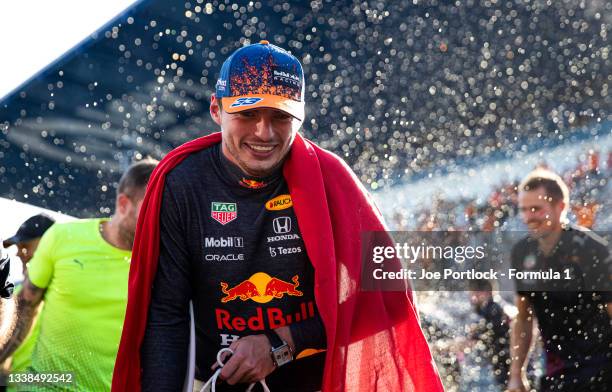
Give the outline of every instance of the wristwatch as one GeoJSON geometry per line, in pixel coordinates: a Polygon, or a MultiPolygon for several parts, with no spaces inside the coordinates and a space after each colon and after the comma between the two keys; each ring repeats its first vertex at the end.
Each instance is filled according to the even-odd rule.
{"type": "Polygon", "coordinates": [[[271,347],[271,355],[274,365],[278,367],[285,365],[293,360],[293,354],[291,349],[287,342],[285,342],[274,330],[270,330],[264,332],[270,343],[271,347]]]}

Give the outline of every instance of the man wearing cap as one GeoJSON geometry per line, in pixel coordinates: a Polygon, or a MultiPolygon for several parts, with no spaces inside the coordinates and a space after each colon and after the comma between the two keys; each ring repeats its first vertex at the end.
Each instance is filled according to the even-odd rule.
{"type": "Polygon", "coordinates": [[[124,316],[127,296],[127,277],[137,219],[147,183],[158,161],[146,159],[131,165],[121,178],[118,185],[114,215],[110,218],[84,219],[63,223],[57,223],[50,227],[41,239],[37,249],[28,265],[27,273],[21,292],[16,296],[17,304],[12,330],[6,335],[0,337],[0,361],[5,360],[22,342],[30,328],[35,310],[41,301],[45,302],[38,321],[40,329],[31,358],[31,363],[23,373],[14,373],[9,381],[16,390],[32,390],[101,391],[110,389],[111,378],[124,316]],[[37,382],[35,386],[29,383],[33,374],[52,374],[43,382],[37,382]]]}
{"type": "Polygon", "coordinates": [[[243,391],[250,384],[264,379],[271,391],[316,391],[320,390],[373,391],[438,391],[442,390],[427,344],[420,330],[410,292],[360,292],[360,232],[385,229],[379,213],[354,175],[340,159],[301,137],[298,132],[304,120],[304,74],[299,60],[285,50],[264,41],[238,49],[224,63],[210,105],[210,115],[222,131],[190,142],[169,153],[150,182],[138,228],[130,277],[128,307],[113,380],[113,391],[175,391],[191,387],[195,375],[196,390],[215,373],[218,351],[229,348],[234,354],[221,358],[225,363],[219,375],[218,391],[243,391]],[[189,374],[190,300],[193,304],[195,341],[195,374],[189,374]]]}
{"type": "MultiPolygon", "coordinates": [[[[5,248],[15,245],[17,246],[17,254],[22,263],[22,272],[25,277],[27,273],[27,266],[38,246],[40,239],[43,235],[55,222],[53,218],[45,214],[38,214],[29,218],[20,225],[15,235],[2,242],[5,248]]],[[[30,360],[39,331],[38,314],[43,305],[42,301],[34,316],[31,329],[21,345],[17,348],[10,359],[4,362],[5,372],[24,372],[30,364],[30,360]]],[[[22,281],[16,285],[15,293],[17,296],[23,287],[22,281]]]]}
{"type": "Polygon", "coordinates": [[[14,245],[17,245],[17,255],[21,260],[23,269],[22,269],[24,276],[27,270],[27,265],[32,258],[42,236],[55,222],[53,218],[45,214],[38,214],[29,218],[21,224],[15,235],[3,241],[4,249],[14,245]]]}

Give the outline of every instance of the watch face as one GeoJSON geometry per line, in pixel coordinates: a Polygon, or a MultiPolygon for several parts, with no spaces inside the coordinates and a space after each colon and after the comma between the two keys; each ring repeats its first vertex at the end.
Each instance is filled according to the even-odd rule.
{"type": "Polygon", "coordinates": [[[285,343],[283,346],[277,348],[272,351],[273,359],[277,367],[279,367],[293,360],[291,352],[289,345],[285,343]]]}

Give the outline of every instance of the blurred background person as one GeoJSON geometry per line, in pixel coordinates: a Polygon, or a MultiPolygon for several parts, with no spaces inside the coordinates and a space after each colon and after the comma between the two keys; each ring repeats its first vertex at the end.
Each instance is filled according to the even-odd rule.
{"type": "MultiPolygon", "coordinates": [[[[12,321],[13,327],[6,336],[0,336],[0,361],[6,360],[23,341],[31,325],[37,307],[44,299],[45,305],[39,320],[40,332],[35,342],[28,373],[51,373],[60,371],[72,373],[71,383],[37,385],[37,391],[58,388],[77,391],[89,390],[96,391],[109,390],[118,345],[126,307],[129,265],[139,211],[149,178],[158,161],[146,159],[132,164],[123,175],[118,184],[114,214],[111,218],[85,219],[53,225],[40,240],[39,246],[28,267],[22,290],[16,298],[17,309],[12,321]]],[[[16,390],[30,390],[33,385],[15,384],[16,390]]]]}
{"type": "Polygon", "coordinates": [[[530,233],[512,248],[512,267],[521,270],[544,270],[551,268],[557,271],[570,270],[583,277],[581,286],[565,289],[548,285],[544,287],[545,280],[525,280],[517,282],[517,317],[512,326],[512,358],[508,392],[526,392],[529,388],[525,375],[526,360],[529,356],[532,343],[532,334],[535,318],[542,337],[546,359],[546,376],[541,379],[541,391],[600,391],[609,391],[612,384],[612,330],[609,325],[612,314],[611,291],[599,290],[601,285],[591,278],[596,277],[609,286],[610,256],[607,242],[588,230],[569,224],[566,216],[569,204],[569,190],[561,178],[551,171],[538,169],[532,172],[519,185],[519,211],[530,233]]]}
{"type": "Polygon", "coordinates": [[[508,379],[508,372],[510,363],[509,344],[510,338],[509,333],[510,323],[510,319],[504,310],[504,304],[494,289],[494,282],[482,279],[468,281],[469,287],[470,301],[474,310],[481,318],[473,327],[471,331],[470,338],[476,341],[482,342],[484,350],[482,351],[484,359],[491,364],[497,384],[501,388],[505,387],[508,379]]]}
{"type": "MultiPolygon", "coordinates": [[[[32,258],[42,236],[55,222],[55,219],[45,214],[38,214],[29,218],[24,222],[20,226],[15,234],[3,242],[4,249],[14,245],[17,246],[17,254],[22,264],[23,276],[26,276],[28,263],[32,258]]],[[[30,364],[30,359],[39,330],[38,315],[44,304],[42,301],[41,304],[36,308],[33,320],[32,325],[24,341],[15,351],[12,356],[1,364],[2,371],[5,375],[14,372],[24,372],[30,364]]],[[[22,288],[22,282],[17,282],[14,294],[18,295],[22,288]]]]}
{"type": "Polygon", "coordinates": [[[21,261],[23,274],[25,276],[27,269],[27,264],[32,258],[42,236],[47,230],[50,227],[55,223],[55,219],[46,214],[38,214],[29,218],[21,224],[16,233],[9,238],[3,241],[3,246],[7,249],[14,245],[17,247],[17,255],[21,261]]]}

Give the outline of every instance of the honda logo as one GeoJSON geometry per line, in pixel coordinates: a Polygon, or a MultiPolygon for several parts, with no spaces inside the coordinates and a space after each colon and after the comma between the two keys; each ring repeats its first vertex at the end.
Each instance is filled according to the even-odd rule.
{"type": "Polygon", "coordinates": [[[273,224],[274,232],[277,234],[282,234],[289,233],[291,230],[291,218],[289,217],[284,216],[282,217],[278,217],[273,220],[273,224]]]}

